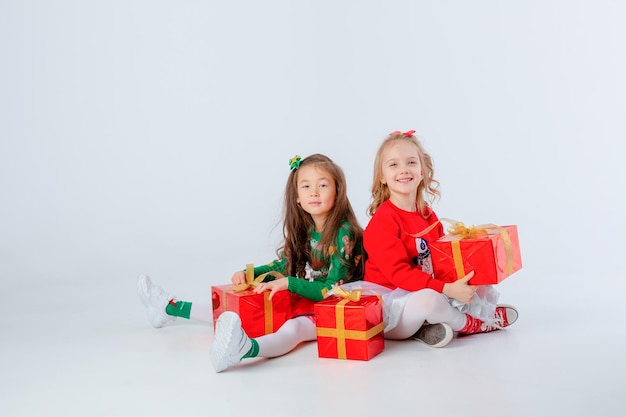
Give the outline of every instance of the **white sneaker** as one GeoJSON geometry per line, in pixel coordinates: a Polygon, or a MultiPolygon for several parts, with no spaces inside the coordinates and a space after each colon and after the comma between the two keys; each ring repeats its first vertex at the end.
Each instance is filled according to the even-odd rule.
{"type": "Polygon", "coordinates": [[[250,349],[252,344],[249,338],[241,327],[241,319],[236,313],[227,311],[221,314],[216,323],[215,338],[210,353],[210,360],[216,372],[220,372],[230,367],[239,363],[243,357],[250,349]]]}
{"type": "Polygon", "coordinates": [[[411,337],[414,339],[424,343],[431,347],[437,348],[446,346],[452,339],[454,334],[452,328],[446,323],[438,323],[434,324],[425,324],[411,337]]]}
{"type": "Polygon", "coordinates": [[[143,304],[146,307],[149,321],[153,327],[158,328],[162,327],[166,323],[175,320],[176,317],[168,315],[165,310],[169,302],[173,298],[161,288],[153,284],[149,276],[145,275],[139,275],[137,282],[137,293],[143,304]]]}

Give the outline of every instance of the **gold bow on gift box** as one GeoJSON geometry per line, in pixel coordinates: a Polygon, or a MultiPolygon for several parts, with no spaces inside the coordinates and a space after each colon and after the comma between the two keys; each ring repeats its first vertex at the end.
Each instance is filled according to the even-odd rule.
{"type": "Polygon", "coordinates": [[[275,271],[271,271],[261,274],[254,279],[254,269],[253,264],[246,264],[246,282],[242,284],[234,286],[233,290],[236,292],[240,292],[252,288],[254,288],[261,284],[266,277],[271,275],[277,278],[284,278],[284,275],[279,272],[275,271]]]}
{"type": "Polygon", "coordinates": [[[463,222],[443,218],[440,220],[446,221],[452,224],[447,230],[450,235],[458,236],[460,240],[461,239],[476,239],[488,237],[489,233],[488,231],[493,228],[499,227],[495,225],[483,225],[466,227],[463,222]]]}
{"type": "Polygon", "coordinates": [[[362,292],[362,290],[358,289],[356,290],[348,291],[339,287],[340,286],[335,286],[331,292],[341,298],[345,299],[347,303],[348,302],[351,301],[356,302],[360,300],[362,292]]]}

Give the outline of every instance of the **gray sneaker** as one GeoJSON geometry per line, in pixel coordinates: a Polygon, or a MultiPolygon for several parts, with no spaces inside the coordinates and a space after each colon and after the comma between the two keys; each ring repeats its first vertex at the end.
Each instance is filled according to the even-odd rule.
{"type": "Polygon", "coordinates": [[[230,367],[239,363],[244,355],[250,350],[252,344],[249,338],[241,327],[241,319],[236,313],[227,311],[221,314],[216,322],[215,337],[210,353],[210,360],[216,372],[220,372],[230,367]]]}
{"type": "Polygon", "coordinates": [[[435,324],[425,324],[411,337],[414,339],[422,342],[431,347],[437,348],[446,346],[452,339],[454,334],[452,328],[446,323],[439,323],[435,324]]]}

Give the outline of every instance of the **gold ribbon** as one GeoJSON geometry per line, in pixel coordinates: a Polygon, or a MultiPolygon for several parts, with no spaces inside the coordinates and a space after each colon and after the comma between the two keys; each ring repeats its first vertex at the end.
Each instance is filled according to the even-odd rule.
{"type": "MultiPolygon", "coordinates": [[[[284,275],[276,271],[271,271],[261,274],[254,279],[254,269],[253,264],[246,264],[246,282],[240,285],[234,286],[233,290],[236,292],[240,292],[249,289],[254,288],[261,284],[266,277],[271,275],[277,278],[284,278],[284,275]]],[[[263,292],[264,300],[263,308],[264,310],[264,315],[265,333],[268,334],[273,333],[273,307],[272,302],[269,298],[270,291],[263,292]]]]}
{"type": "Polygon", "coordinates": [[[269,297],[270,292],[263,292],[264,298],[264,314],[265,334],[269,334],[273,333],[273,306],[271,301],[269,297]]]}
{"type": "Polygon", "coordinates": [[[347,359],[346,346],[346,339],[359,340],[368,340],[383,330],[385,325],[382,322],[367,330],[353,330],[345,329],[345,305],[352,300],[348,296],[358,297],[356,301],[360,301],[361,290],[346,291],[337,287],[336,290],[340,290],[343,299],[335,305],[336,328],[316,328],[316,332],[317,336],[337,338],[337,354],[339,359],[347,359]]]}

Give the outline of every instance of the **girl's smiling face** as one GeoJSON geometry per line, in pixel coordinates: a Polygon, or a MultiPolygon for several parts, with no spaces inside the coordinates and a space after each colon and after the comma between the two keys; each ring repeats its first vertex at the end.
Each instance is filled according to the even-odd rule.
{"type": "Polygon", "coordinates": [[[409,211],[415,211],[415,204],[418,187],[423,178],[423,176],[418,149],[412,144],[406,141],[399,141],[391,146],[382,154],[382,183],[387,185],[390,193],[390,200],[397,206],[404,209],[413,208],[409,211]]]}
{"type": "Polygon", "coordinates": [[[303,167],[298,168],[297,179],[297,201],[304,211],[311,215],[315,223],[317,232],[322,230],[329,213],[333,207],[336,199],[336,187],[334,179],[329,172],[314,165],[308,165],[303,167]]]}

